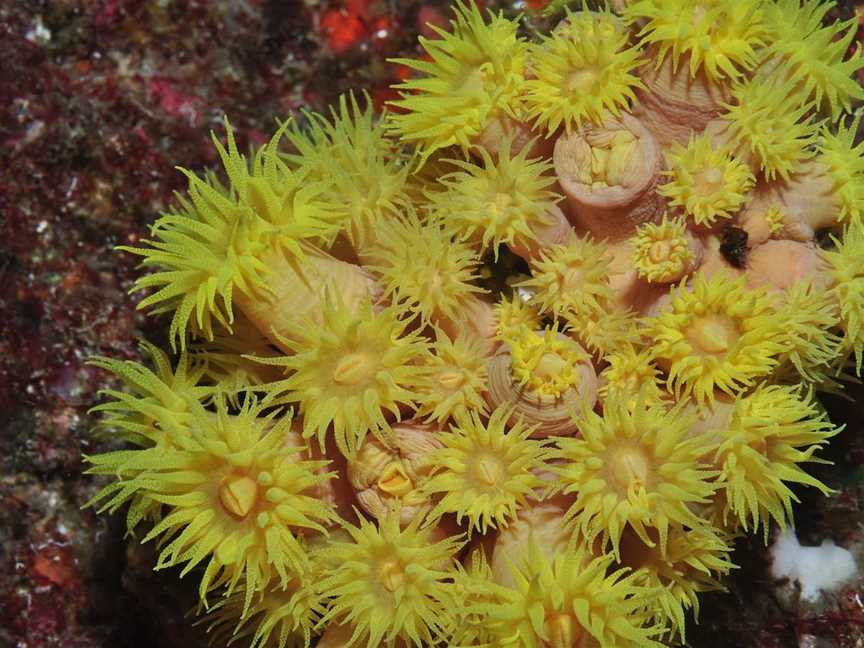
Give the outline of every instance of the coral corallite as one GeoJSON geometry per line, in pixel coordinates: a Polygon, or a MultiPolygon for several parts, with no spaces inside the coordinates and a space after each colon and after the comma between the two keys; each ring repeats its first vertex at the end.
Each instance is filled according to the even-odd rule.
{"type": "Polygon", "coordinates": [[[146,363],[96,356],[89,364],[110,374],[94,436],[112,449],[84,457],[101,488],[89,504],[107,513],[124,512],[128,534],[157,545],[156,565],[197,579],[202,620],[214,644],[251,648],[657,648],[691,642],[702,592],[719,590],[735,565],[732,538],[760,531],[765,541],[791,521],[802,490],[832,495],[830,473],[811,471],[840,430],[818,399],[821,392],[842,393],[849,378],[864,376],[864,144],[858,142],[861,52],[850,48],[854,19],[829,25],[832,3],[815,0],[617,0],[595,11],[596,3],[555,1],[541,21],[456,0],[449,26],[431,25],[414,58],[399,58],[398,96],[379,115],[366,91],[347,92],[330,111],[280,117],[269,141],[242,151],[226,118],[224,136],[214,136],[216,169],[183,172],[189,186],[138,243],[119,248],[141,259],[138,308],[164,321],[171,353],[142,342],[146,363]]]}

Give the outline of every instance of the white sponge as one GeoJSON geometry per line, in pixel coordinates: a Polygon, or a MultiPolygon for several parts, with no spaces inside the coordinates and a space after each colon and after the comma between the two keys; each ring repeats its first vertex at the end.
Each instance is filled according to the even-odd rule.
{"type": "Polygon", "coordinates": [[[858,572],[853,555],[848,550],[837,546],[830,540],[824,540],[820,546],[812,547],[801,547],[793,530],[788,529],[778,536],[771,549],[773,559],[771,573],[773,577],[797,580],[800,584],[802,598],[812,603],[819,598],[820,590],[829,591],[836,589],[854,576],[858,572]]]}

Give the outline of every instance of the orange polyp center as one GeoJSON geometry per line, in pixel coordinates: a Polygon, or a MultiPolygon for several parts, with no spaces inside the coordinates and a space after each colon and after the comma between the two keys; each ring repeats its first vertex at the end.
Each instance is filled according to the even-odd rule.
{"type": "Polygon", "coordinates": [[[396,496],[402,496],[413,490],[414,485],[402,466],[398,463],[394,462],[386,466],[377,482],[378,488],[384,492],[396,496]]]}
{"type": "Polygon", "coordinates": [[[394,560],[388,560],[381,567],[379,575],[381,584],[390,592],[394,592],[404,584],[404,572],[400,563],[394,560]]]}
{"type": "Polygon", "coordinates": [[[667,241],[663,240],[654,242],[650,247],[648,252],[648,256],[650,260],[656,263],[662,262],[670,256],[671,250],[671,244],[667,241]]]}
{"type": "Polygon", "coordinates": [[[477,462],[475,466],[476,477],[480,483],[486,486],[494,486],[500,479],[502,471],[500,463],[496,458],[489,456],[482,456],[477,462]]]}
{"type": "Polygon", "coordinates": [[[221,504],[228,513],[238,518],[245,518],[254,507],[258,497],[258,484],[248,476],[231,475],[223,480],[218,491],[221,504]]]}
{"type": "Polygon", "coordinates": [[[566,366],[566,362],[558,353],[547,352],[543,354],[534,370],[535,375],[540,381],[547,382],[552,381],[559,376],[566,366]]]}
{"type": "Polygon", "coordinates": [[[513,198],[509,193],[497,192],[489,205],[490,220],[495,223],[503,216],[505,211],[513,204],[513,198]]]}
{"type": "Polygon", "coordinates": [[[347,355],[339,360],[333,372],[333,379],[337,384],[348,386],[355,385],[367,379],[370,373],[370,363],[367,355],[363,353],[353,353],[347,355]]]}
{"type": "Polygon", "coordinates": [[[590,91],[595,85],[598,78],[597,72],[592,68],[584,68],[569,74],[565,82],[565,87],[566,93],[579,94],[583,94],[590,91]]]}
{"type": "Polygon", "coordinates": [[[643,452],[635,448],[624,448],[617,450],[611,459],[611,472],[610,476],[621,492],[626,492],[631,486],[636,487],[648,485],[649,477],[649,464],[643,452]]]}
{"type": "Polygon", "coordinates": [[[688,330],[687,337],[699,350],[709,354],[721,354],[728,351],[737,336],[737,330],[733,322],[727,318],[707,317],[700,317],[695,320],[688,330]]]}
{"type": "Polygon", "coordinates": [[[582,272],[580,267],[570,267],[563,273],[562,289],[570,289],[579,287],[582,279],[582,272]]]}
{"type": "Polygon", "coordinates": [[[747,441],[747,445],[761,454],[767,454],[768,444],[767,439],[761,435],[757,437],[752,437],[747,441]]]}
{"type": "Polygon", "coordinates": [[[699,176],[699,183],[704,194],[716,192],[723,187],[723,170],[713,167],[702,172],[699,176]]]}
{"type": "Polygon", "coordinates": [[[577,642],[581,634],[581,626],[568,614],[556,614],[546,619],[544,624],[548,640],[547,646],[550,648],[570,648],[577,645],[577,642]]]}
{"type": "Polygon", "coordinates": [[[464,376],[462,372],[454,371],[444,371],[438,377],[438,381],[441,386],[442,387],[447,390],[454,391],[461,387],[464,381],[464,376]]]}

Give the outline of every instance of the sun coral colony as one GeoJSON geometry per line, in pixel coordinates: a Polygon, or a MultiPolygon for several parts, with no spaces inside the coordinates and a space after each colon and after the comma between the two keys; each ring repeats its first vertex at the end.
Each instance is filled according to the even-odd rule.
{"type": "Polygon", "coordinates": [[[798,488],[832,491],[807,470],[837,431],[816,399],[864,369],[864,154],[852,109],[864,96],[854,77],[863,66],[859,50],[850,51],[855,21],[824,23],[831,4],[808,0],[637,0],[594,11],[571,2],[549,33],[528,40],[512,18],[457,1],[449,27],[419,41],[418,58],[394,61],[412,70],[389,114],[374,116],[364,94],[347,94],[329,112],[282,123],[269,142],[247,154],[238,149],[231,127],[213,138],[222,169],[202,174],[187,170],[188,189],[139,246],[122,249],[141,258],[140,309],[170,320],[170,352],[142,341],[147,364],[98,357],[91,362],[117,377],[99,405],[102,431],[127,443],[125,449],[87,457],[90,473],[108,478],[91,503],[102,511],[125,511],[129,531],[158,544],[157,570],[176,566],[199,584],[203,622],[215,640],[260,648],[362,646],[650,647],[682,643],[702,592],[721,589],[736,537],[789,526],[798,488]]]}

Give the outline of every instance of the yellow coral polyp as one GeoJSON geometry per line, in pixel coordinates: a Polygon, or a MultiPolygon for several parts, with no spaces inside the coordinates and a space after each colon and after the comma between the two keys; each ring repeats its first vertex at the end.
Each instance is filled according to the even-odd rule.
{"type": "Polygon", "coordinates": [[[775,236],[781,234],[785,226],[786,219],[786,215],[782,209],[776,205],[770,205],[763,213],[763,217],[767,223],[770,235],[775,236]]]}
{"type": "Polygon", "coordinates": [[[460,604],[455,612],[454,632],[450,641],[450,646],[491,646],[494,639],[493,633],[489,627],[489,607],[500,601],[500,587],[493,580],[492,572],[482,549],[474,549],[467,559],[468,566],[464,567],[461,563],[457,563],[454,577],[454,586],[460,604]]]}
{"type": "Polygon", "coordinates": [[[859,130],[860,114],[847,123],[838,123],[834,132],[826,128],[821,133],[818,149],[819,153],[819,160],[827,165],[834,184],[834,193],[839,199],[839,220],[848,223],[864,223],[864,142],[854,143],[859,130]]]}
{"type": "Polygon", "coordinates": [[[654,45],[658,48],[656,62],[658,66],[671,54],[673,69],[677,69],[682,57],[688,56],[690,77],[695,77],[699,70],[703,70],[708,78],[715,82],[741,79],[747,71],[752,70],[759,60],[758,51],[765,44],[768,34],[761,2],[756,0],[638,0],[628,4],[623,14],[631,24],[644,24],[638,33],[642,45],[654,45]]]}
{"type": "Polygon", "coordinates": [[[424,161],[436,150],[455,145],[467,153],[474,140],[493,119],[502,116],[518,117],[527,55],[527,43],[517,35],[517,23],[490,12],[488,23],[475,3],[460,0],[454,4],[455,19],[451,23],[451,32],[431,25],[438,38],[428,39],[421,36],[419,40],[430,60],[394,59],[394,63],[404,65],[424,75],[396,85],[402,98],[391,103],[399,111],[389,117],[392,130],[406,143],[416,144],[419,153],[424,161]]]}
{"type": "Polygon", "coordinates": [[[245,582],[237,591],[213,605],[203,620],[213,643],[228,645],[242,639],[247,641],[249,648],[309,648],[315,627],[320,618],[326,611],[325,598],[316,588],[313,577],[309,574],[301,577],[292,577],[286,588],[279,585],[266,588],[255,595],[251,607],[243,613],[246,590],[245,582]]]}
{"type": "Polygon", "coordinates": [[[237,406],[241,398],[250,386],[258,386],[278,379],[281,374],[277,368],[266,366],[249,359],[249,356],[266,357],[273,353],[273,348],[269,342],[247,318],[238,313],[232,326],[232,332],[220,331],[209,341],[204,340],[195,342],[189,345],[189,349],[191,360],[200,372],[201,389],[214,395],[220,394],[233,406],[237,406]]]}
{"type": "Polygon", "coordinates": [[[541,334],[529,329],[524,329],[509,339],[511,359],[511,372],[516,383],[534,393],[558,398],[567,390],[579,389],[581,377],[580,364],[589,360],[588,354],[574,341],[559,333],[557,325],[544,329],[541,334]]]}
{"type": "Polygon", "coordinates": [[[831,279],[831,292],[839,306],[840,325],[843,332],[843,347],[846,352],[854,354],[857,374],[860,376],[864,367],[864,222],[855,222],[846,228],[843,240],[835,239],[835,249],[823,251],[822,256],[828,265],[828,272],[831,279]]]}
{"type": "Polygon", "coordinates": [[[364,645],[368,648],[401,645],[433,645],[446,638],[450,631],[456,600],[451,574],[447,567],[461,547],[460,539],[453,537],[434,542],[430,528],[420,528],[422,518],[418,516],[403,530],[400,525],[398,512],[393,512],[376,524],[361,519],[358,526],[345,524],[350,540],[332,542],[327,549],[335,565],[325,573],[319,584],[319,590],[331,598],[330,606],[320,623],[321,628],[330,623],[349,626],[352,631],[347,646],[364,645]]]}
{"type": "Polygon", "coordinates": [[[368,269],[376,273],[384,287],[384,296],[394,302],[402,305],[413,315],[418,316],[423,324],[437,321],[443,318],[456,321],[462,319],[461,312],[466,301],[486,291],[475,285],[480,259],[472,248],[464,242],[454,240],[453,234],[445,232],[437,221],[397,220],[393,219],[377,229],[376,242],[363,250],[368,269]]]}
{"type": "Polygon", "coordinates": [[[665,553],[660,551],[658,533],[653,529],[648,530],[654,545],[647,545],[634,533],[628,529],[621,537],[621,563],[634,571],[634,582],[649,588],[656,593],[652,600],[655,620],[669,626],[683,641],[685,637],[685,611],[691,609],[697,618],[699,609],[698,592],[724,590],[719,579],[730,571],[734,566],[730,559],[732,549],[709,525],[699,525],[694,527],[672,526],[667,539],[665,553]]]}
{"type": "Polygon", "coordinates": [[[695,264],[695,256],[685,223],[680,220],[668,220],[665,215],[661,223],[647,223],[639,227],[633,239],[634,255],[634,265],[639,275],[650,282],[665,283],[676,281],[689,274],[695,264]]]}
{"type": "Polygon", "coordinates": [[[852,102],[864,99],[864,91],[854,77],[863,66],[860,42],[846,58],[857,30],[857,19],[851,16],[847,21],[824,24],[825,15],[834,7],[835,3],[816,0],[775,0],[764,4],[766,15],[766,23],[774,33],[763,56],[767,58],[777,56],[782,64],[780,70],[773,73],[784,75],[800,84],[808,98],[812,98],[820,108],[827,108],[833,120],[850,109],[852,102]]]}
{"type": "Polygon", "coordinates": [[[788,182],[794,169],[813,155],[812,147],[816,140],[818,126],[814,123],[811,113],[814,106],[793,82],[785,81],[751,80],[733,90],[733,103],[725,105],[727,112],[721,117],[729,122],[729,134],[735,146],[736,155],[750,162],[752,167],[759,168],[768,180],[779,177],[788,182]]]}
{"type": "Polygon", "coordinates": [[[581,127],[583,121],[599,123],[607,111],[615,115],[636,98],[632,89],[644,86],[632,71],[641,64],[638,48],[629,45],[629,35],[620,20],[608,10],[599,12],[581,11],[567,14],[562,23],[548,36],[530,50],[531,68],[534,76],[525,83],[525,106],[529,117],[551,135],[563,125],[566,133],[581,127]]]}
{"type": "Polygon", "coordinates": [[[515,587],[497,590],[501,601],[488,606],[490,629],[498,645],[522,648],[567,648],[571,646],[595,645],[613,648],[636,646],[643,648],[662,648],[662,644],[654,639],[664,631],[662,624],[651,624],[644,603],[653,591],[636,583],[634,574],[624,575],[625,570],[611,570],[612,555],[594,557],[583,547],[571,547],[550,557],[542,553],[536,544],[531,542],[529,566],[523,570],[514,569],[515,587]]]}
{"type": "Polygon", "coordinates": [[[283,341],[295,352],[290,356],[263,358],[258,361],[282,367],[292,373],[286,378],[266,386],[270,396],[284,402],[298,402],[303,416],[303,434],[306,439],[316,435],[323,450],[326,437],[332,433],[339,449],[346,456],[353,455],[368,431],[383,440],[390,429],[385,412],[397,420],[401,415],[399,405],[413,405],[428,353],[428,343],[416,333],[407,332],[407,322],[399,318],[400,310],[394,305],[375,314],[370,299],[363,301],[357,312],[351,312],[341,300],[326,297],[322,325],[311,323],[293,325],[297,339],[283,341]]]}
{"type": "Polygon", "coordinates": [[[578,418],[580,437],[556,439],[559,449],[554,452],[550,470],[560,477],[553,489],[576,496],[564,519],[589,543],[598,537],[603,548],[611,544],[614,554],[619,557],[621,535],[629,528],[647,545],[655,546],[649,530],[656,529],[660,551],[665,554],[669,528],[677,524],[698,525],[698,519],[690,508],[694,504],[709,502],[716,488],[713,479],[716,473],[700,460],[706,450],[706,439],[697,437],[687,439],[693,419],[683,415],[680,406],[670,411],[663,404],[648,402],[643,392],[633,404],[623,395],[613,392],[604,401],[602,416],[586,409],[578,418]]]}
{"type": "Polygon", "coordinates": [[[599,392],[602,399],[626,397],[631,405],[635,405],[637,397],[641,393],[646,400],[653,402],[660,402],[666,395],[662,389],[659,380],[660,371],[652,362],[649,351],[645,349],[637,349],[633,344],[625,344],[618,350],[605,356],[608,365],[601,374],[601,387],[599,392]]]}
{"type": "Polygon", "coordinates": [[[376,118],[369,95],[364,95],[365,108],[361,108],[354,94],[340,95],[338,109],[331,109],[329,117],[315,113],[303,113],[309,126],[302,128],[295,123],[285,133],[294,150],[283,155],[283,159],[293,168],[304,174],[308,183],[323,182],[328,186],[323,196],[326,201],[328,210],[333,213],[355,248],[361,248],[375,239],[375,232],[380,223],[409,211],[411,204],[406,191],[409,167],[395,143],[386,133],[386,117],[376,118]]]}
{"type": "Polygon", "coordinates": [[[279,147],[290,122],[286,121],[266,145],[258,149],[250,162],[239,152],[230,126],[226,119],[227,149],[212,135],[231,186],[225,189],[211,174],[203,178],[183,169],[189,181],[188,198],[178,197],[180,211],[160,217],[151,228],[152,239],[142,240],[148,247],[121,246],[123,250],[144,257],[140,266],[159,270],[136,280],[134,290],[157,289],[138,304],[139,309],[151,308],[152,313],[173,312],[169,337],[185,348],[187,330],[194,315],[196,328],[212,340],[214,324],[229,329],[234,318],[232,304],[235,289],[251,297],[267,293],[270,271],[260,259],[265,250],[278,250],[291,257],[303,258],[303,242],[325,242],[334,238],[340,227],[339,218],[323,201],[328,182],[309,182],[303,172],[292,170],[281,158],[279,147]]]}
{"type": "Polygon", "coordinates": [[[442,176],[439,181],[445,190],[428,194],[433,210],[448,226],[453,233],[474,244],[482,251],[493,250],[497,258],[500,244],[513,244],[524,247],[536,240],[535,229],[550,224],[549,212],[561,197],[551,189],[555,182],[551,163],[545,159],[528,157],[530,146],[515,152],[511,138],[506,137],[501,141],[498,153],[495,157],[482,147],[475,148],[481,163],[458,160],[449,161],[460,169],[442,176]]]}
{"type": "Polygon", "coordinates": [[[837,361],[843,353],[842,338],[834,332],[840,324],[839,310],[833,296],[828,292],[818,290],[812,283],[802,281],[792,285],[777,296],[779,316],[784,324],[778,340],[785,350],[778,358],[779,365],[777,373],[782,376],[784,369],[792,369],[796,382],[802,379],[812,383],[826,383],[835,372],[837,361]]]}
{"type": "Polygon", "coordinates": [[[536,330],[541,328],[541,319],[539,314],[531,304],[517,290],[508,298],[502,297],[495,307],[495,331],[496,339],[506,342],[524,328],[536,330]]]}
{"type": "Polygon", "coordinates": [[[602,310],[604,304],[612,300],[612,294],[608,284],[610,258],[606,245],[572,234],[566,242],[548,247],[531,264],[531,278],[516,285],[534,293],[531,303],[541,311],[558,315],[577,304],[580,309],[602,310]]]}
{"type": "Polygon", "coordinates": [[[743,277],[733,279],[724,273],[719,273],[708,279],[698,272],[690,287],[681,286],[673,294],[670,307],[648,322],[648,335],[654,342],[651,357],[667,370],[667,384],[679,399],[692,396],[699,404],[713,404],[716,389],[733,397],[755,383],[756,379],[769,375],[778,363],[778,357],[784,349],[778,339],[783,323],[765,289],[747,289],[743,277]]]}
{"type": "Polygon", "coordinates": [[[416,417],[443,423],[452,418],[466,416],[470,411],[486,412],[486,405],[483,395],[486,391],[487,367],[490,349],[486,342],[470,335],[458,335],[451,339],[445,332],[438,330],[432,348],[433,354],[427,359],[428,371],[418,386],[416,417]]]}
{"type": "Polygon", "coordinates": [[[485,424],[475,412],[460,418],[440,437],[445,447],[434,452],[430,460],[432,468],[431,478],[422,487],[423,491],[433,495],[440,494],[440,500],[428,516],[433,522],[446,513],[455,513],[458,522],[466,518],[470,529],[485,533],[490,529],[500,528],[508,524],[533,493],[544,484],[536,474],[544,468],[548,453],[545,442],[529,438],[537,426],[527,426],[520,420],[508,430],[507,423],[513,413],[508,407],[500,407],[493,411],[485,424]]]}
{"type": "Polygon", "coordinates": [[[760,385],[754,392],[737,400],[727,421],[716,430],[723,440],[713,453],[713,461],[720,470],[725,500],[724,516],[731,515],[739,521],[745,530],[757,530],[761,525],[767,543],[769,520],[774,520],[782,528],[792,520],[792,501],[799,501],[787,484],[799,484],[815,487],[827,495],[832,491],[820,481],[805,472],[799,464],[807,462],[830,463],[813,456],[841,429],[834,426],[809,393],[805,392],[798,386],[760,385]]]}
{"type": "Polygon", "coordinates": [[[284,446],[284,435],[291,425],[291,415],[275,410],[265,414],[265,407],[249,396],[237,414],[229,414],[224,402],[217,399],[215,416],[196,403],[189,426],[166,433],[171,443],[133,451],[121,451],[88,457],[90,474],[115,475],[116,481],[103,488],[90,502],[113,512],[132,496],[138,494],[166,508],[165,514],[143,538],[142,542],[163,538],[156,569],[184,565],[181,574],[206,561],[198,592],[203,600],[214,589],[226,584],[229,595],[242,580],[245,584],[244,613],[250,606],[254,595],[276,578],[285,587],[293,574],[303,574],[308,568],[308,557],[295,532],[305,529],[321,533],[336,518],[332,509],[306,492],[333,475],[316,473],[326,462],[304,460],[299,456],[303,449],[284,446]]]}
{"type": "Polygon", "coordinates": [[[104,417],[99,428],[119,430],[121,437],[142,447],[162,443],[170,443],[170,432],[183,431],[191,419],[190,404],[204,398],[213,393],[214,389],[198,385],[205,369],[198,363],[194,363],[186,352],[181,354],[176,366],[172,368],[169,358],[164,352],[146,341],[141,341],[141,348],[153,361],[155,372],[137,362],[116,360],[100,356],[90,359],[89,364],[109,371],[121,378],[127,391],[108,389],[100,390],[100,396],[108,396],[112,398],[90,409],[90,413],[102,412],[104,417]]]}
{"type": "Polygon", "coordinates": [[[663,173],[670,177],[669,182],[658,187],[658,193],[671,199],[669,205],[682,207],[697,225],[712,225],[717,218],[729,218],[745,204],[748,193],[756,181],[748,166],[733,157],[730,151],[723,147],[713,148],[710,136],[697,137],[691,134],[687,147],[674,143],[668,155],[671,169],[663,173]]]}

